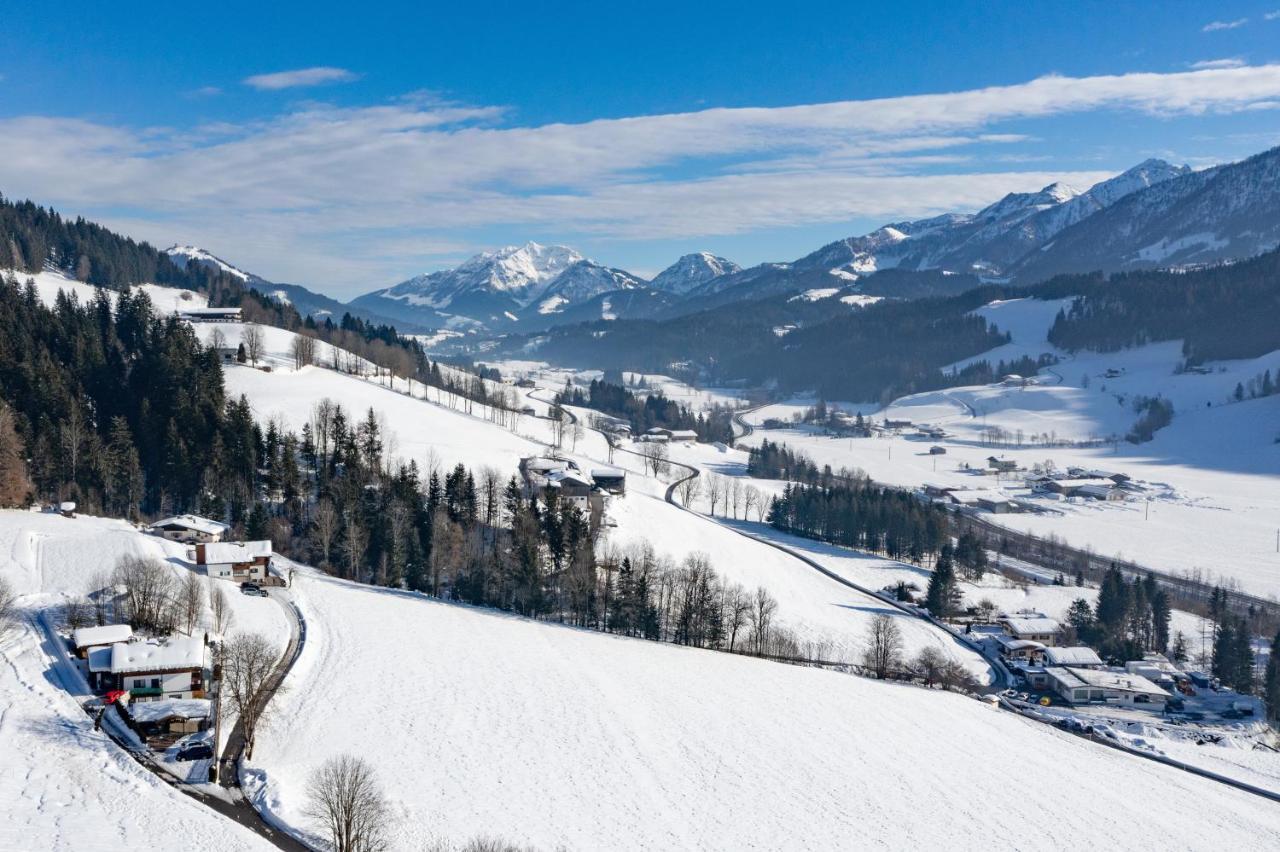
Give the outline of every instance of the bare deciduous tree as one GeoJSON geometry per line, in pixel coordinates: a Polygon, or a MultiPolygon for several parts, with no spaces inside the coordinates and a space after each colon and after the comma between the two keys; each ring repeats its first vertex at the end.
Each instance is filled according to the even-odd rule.
{"type": "Polygon", "coordinates": [[[309,778],[307,814],[329,835],[333,852],[381,852],[389,847],[388,834],[392,818],[389,805],[369,763],[362,758],[344,754],[327,759],[309,778]]]}
{"type": "Polygon", "coordinates": [[[88,595],[93,605],[96,623],[99,627],[107,624],[110,605],[115,593],[115,588],[113,584],[111,574],[104,570],[100,570],[90,579],[88,595]]]}
{"type": "Polygon", "coordinates": [[[755,485],[747,485],[743,490],[743,494],[744,510],[743,515],[744,519],[748,519],[753,508],[758,508],[762,498],[760,490],[755,485]]]}
{"type": "Polygon", "coordinates": [[[327,569],[332,553],[332,545],[337,533],[339,521],[339,516],[331,500],[323,497],[315,508],[313,515],[314,534],[313,538],[314,544],[319,553],[319,566],[327,569]]]}
{"type": "Polygon", "coordinates": [[[689,476],[680,482],[677,489],[679,494],[682,505],[689,508],[693,508],[693,504],[696,500],[701,490],[701,477],[695,474],[689,476]]]}
{"type": "Polygon", "coordinates": [[[255,367],[264,353],[264,337],[261,327],[253,323],[249,323],[244,326],[242,337],[242,342],[245,348],[245,355],[255,367]]]}
{"type": "Polygon", "coordinates": [[[16,614],[16,603],[17,595],[10,581],[6,578],[0,576],[0,637],[8,632],[15,620],[16,614]]]}
{"type": "Polygon", "coordinates": [[[706,489],[711,517],[715,517],[716,508],[722,498],[724,491],[724,482],[722,477],[716,474],[708,474],[707,479],[706,489]]]}
{"type": "Polygon", "coordinates": [[[173,627],[175,591],[176,581],[173,571],[169,565],[158,560],[127,556],[118,561],[113,574],[112,583],[123,588],[124,617],[136,628],[144,628],[162,632],[173,627]]]}
{"type": "Polygon", "coordinates": [[[726,590],[726,611],[725,626],[728,636],[728,650],[732,652],[736,649],[736,642],[739,634],[747,627],[753,607],[753,601],[750,595],[739,585],[726,590]]]}
{"type": "Polygon", "coordinates": [[[649,441],[642,444],[642,454],[646,463],[646,469],[652,472],[655,477],[669,470],[668,455],[668,448],[665,443],[656,441],[649,441]]]}
{"type": "Polygon", "coordinates": [[[245,742],[245,756],[251,759],[258,729],[265,716],[270,696],[269,683],[276,660],[276,653],[272,644],[264,635],[257,633],[237,634],[223,644],[222,655],[223,691],[238,719],[243,730],[245,742]]]}
{"type": "Polygon", "coordinates": [[[773,619],[778,607],[777,602],[764,586],[759,586],[755,594],[750,612],[751,632],[751,643],[756,654],[763,654],[769,651],[773,619]]]}
{"type": "Polygon", "coordinates": [[[64,610],[64,619],[67,627],[72,630],[89,626],[93,621],[92,608],[88,601],[84,597],[74,596],[67,601],[64,610]]]}
{"type": "Polygon", "coordinates": [[[926,687],[931,686],[939,681],[944,668],[946,664],[946,660],[938,649],[933,646],[925,646],[918,654],[913,662],[912,668],[923,680],[926,687]]]}
{"type": "Polygon", "coordinates": [[[204,606],[204,590],[197,573],[189,572],[183,580],[180,598],[183,619],[186,634],[191,635],[203,612],[204,606]]]}
{"type": "Polygon", "coordinates": [[[864,665],[875,673],[876,677],[884,679],[893,671],[901,668],[903,648],[903,642],[900,627],[892,616],[882,613],[873,619],[864,654],[864,665]]]}
{"type": "Polygon", "coordinates": [[[218,581],[211,579],[209,593],[214,632],[220,635],[225,635],[233,620],[233,616],[228,599],[222,584],[218,581]]]}
{"type": "Polygon", "coordinates": [[[226,348],[226,339],[225,335],[221,329],[215,327],[212,331],[209,338],[209,348],[215,350],[220,350],[226,348]]]}
{"type": "Polygon", "coordinates": [[[316,342],[315,338],[303,333],[297,333],[291,343],[291,353],[293,357],[295,371],[315,363],[316,355],[316,342]]]}

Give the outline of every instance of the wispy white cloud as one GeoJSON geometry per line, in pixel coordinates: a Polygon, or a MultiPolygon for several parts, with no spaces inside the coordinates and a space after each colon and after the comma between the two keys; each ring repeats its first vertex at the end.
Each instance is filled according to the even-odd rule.
{"type": "Polygon", "coordinates": [[[301,87],[309,87],[326,84],[352,82],[360,76],[348,69],[324,66],[253,75],[244,79],[243,83],[255,89],[273,91],[301,87]]]}
{"type": "Polygon", "coordinates": [[[1202,32],[1212,32],[1236,29],[1245,26],[1248,22],[1248,18],[1241,18],[1228,21],[1216,20],[1207,24],[1202,27],[1202,32]]]}
{"type": "Polygon", "coordinates": [[[1264,20],[1271,21],[1275,20],[1280,19],[1280,10],[1277,10],[1269,12],[1263,14],[1264,20]]]}
{"type": "Polygon", "coordinates": [[[1126,111],[1158,116],[1213,114],[1273,108],[1280,99],[1280,64],[1076,78],[1049,76],[1014,85],[945,93],[774,108],[738,108],[529,126],[509,126],[504,107],[454,104],[428,92],[377,106],[346,108],[312,102],[265,121],[148,132],[85,120],[31,116],[0,120],[0,184],[11,197],[27,196],[128,226],[140,238],[202,242],[266,276],[355,291],[374,288],[470,241],[458,233],[506,228],[637,240],[724,234],[860,218],[894,218],[976,208],[1010,191],[1035,189],[1056,179],[1083,186],[1107,175],[1102,171],[1055,171],[1038,161],[1035,172],[975,167],[977,145],[999,148],[987,164],[1030,162],[1044,153],[1026,133],[1028,120],[1101,111],[1126,111]],[[1000,125],[1018,120],[1017,134],[1000,125]]]}
{"type": "Polygon", "coordinates": [[[1242,58],[1236,57],[1224,58],[1198,61],[1190,64],[1189,68],[1200,70],[1223,69],[1227,69],[1243,67],[1246,63],[1242,58]]]}

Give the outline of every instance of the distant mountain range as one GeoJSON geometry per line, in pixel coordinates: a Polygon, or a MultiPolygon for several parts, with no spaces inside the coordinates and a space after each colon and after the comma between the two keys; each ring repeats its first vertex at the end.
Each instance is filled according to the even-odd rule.
{"type": "MultiPolygon", "coordinates": [[[[270,283],[193,246],[176,246],[167,252],[177,263],[202,262],[243,277],[249,285],[289,300],[304,314],[338,314],[347,311],[416,332],[446,328],[483,335],[513,331],[529,332],[585,321],[646,318],[667,319],[737,301],[839,288],[840,292],[904,298],[959,292],[982,281],[1032,283],[1063,273],[1194,266],[1253,256],[1280,244],[1280,151],[1279,147],[1243,161],[1198,171],[1153,158],[1083,191],[1056,182],[1033,193],[1012,193],[978,212],[887,224],[869,233],[834,242],[794,261],[746,268],[706,252],[685,255],[651,280],[592,261],[571,248],[527,243],[477,255],[456,268],[423,274],[344,304],[298,286],[270,283]]],[[[860,300],[845,299],[855,310],[860,300]]]]}

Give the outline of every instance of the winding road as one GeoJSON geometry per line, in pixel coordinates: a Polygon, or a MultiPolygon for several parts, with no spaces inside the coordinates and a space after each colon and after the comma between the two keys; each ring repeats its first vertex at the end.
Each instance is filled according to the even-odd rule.
{"type": "MultiPolygon", "coordinates": [[[[807,555],[780,542],[722,523],[721,527],[758,543],[771,547],[792,557],[831,580],[870,598],[881,604],[893,608],[910,617],[925,621],[942,631],[954,641],[979,654],[985,659],[996,675],[992,684],[984,688],[983,692],[999,692],[1014,685],[1013,675],[995,653],[947,629],[917,608],[911,607],[841,576],[807,555]]],[[[667,460],[670,465],[683,469],[687,474],[669,485],[665,493],[666,502],[686,512],[714,523],[718,523],[680,503],[675,496],[680,485],[699,476],[701,471],[693,465],[667,460]]],[[[754,427],[744,419],[743,415],[752,412],[752,408],[733,414],[733,422],[744,431],[734,437],[745,437],[753,433],[754,427]]],[[[645,458],[643,454],[617,445],[609,434],[594,430],[601,434],[614,450],[645,458]]],[[[573,412],[565,408],[566,415],[576,424],[579,420],[573,412]]],[[[545,404],[550,404],[530,393],[529,396],[545,404]]]]}

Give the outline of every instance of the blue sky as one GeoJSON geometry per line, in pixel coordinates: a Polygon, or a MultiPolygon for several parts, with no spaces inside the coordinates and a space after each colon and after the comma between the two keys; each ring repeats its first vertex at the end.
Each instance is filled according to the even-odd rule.
{"type": "Polygon", "coordinates": [[[650,275],[687,251],[708,249],[744,264],[793,259],[825,243],[894,220],[976,207],[1060,179],[1082,187],[1153,155],[1198,166],[1248,156],[1280,140],[1280,1],[1265,3],[874,3],[806,3],[464,4],[204,4],[195,12],[158,4],[69,4],[54,14],[36,4],[11,4],[0,32],[0,192],[92,217],[153,243],[193,242],[266,277],[349,297],[496,246],[532,239],[570,244],[602,262],[650,275]]]}

